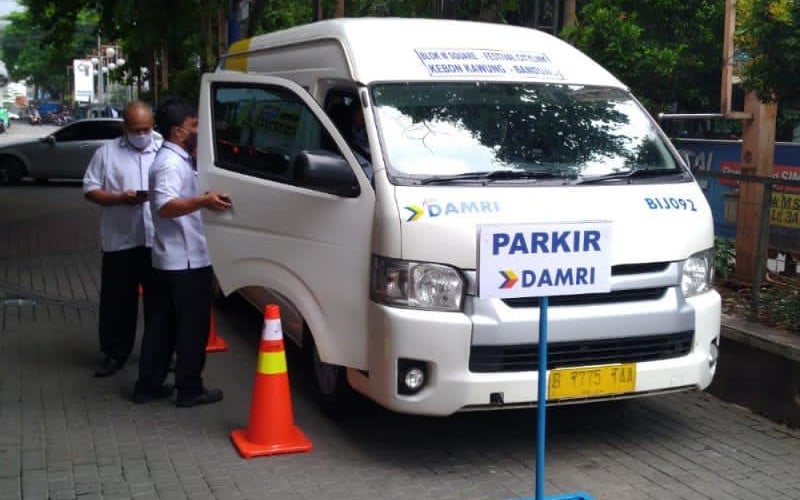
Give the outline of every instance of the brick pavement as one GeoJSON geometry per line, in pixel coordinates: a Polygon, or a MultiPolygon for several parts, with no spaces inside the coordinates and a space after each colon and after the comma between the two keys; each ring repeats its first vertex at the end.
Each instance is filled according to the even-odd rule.
{"type": "MultiPolygon", "coordinates": [[[[532,496],[535,447],[535,413],[530,411],[466,414],[442,419],[395,415],[363,402],[356,416],[338,423],[321,416],[303,387],[308,375],[293,352],[289,358],[296,421],[315,443],[312,453],[250,460],[240,459],[228,440],[229,430],[246,425],[260,317],[235,301],[217,314],[218,329],[232,347],[229,352],[211,355],[206,371],[208,383],[227,391],[223,404],[180,410],[168,401],[137,406],[124,399],[136,376],[135,362],[112,379],[94,380],[90,374],[98,358],[95,327],[99,257],[93,230],[87,230],[96,214],[65,202],[64,209],[0,226],[0,293],[36,299],[36,303],[7,304],[0,336],[0,500],[87,499],[496,499],[532,496]]],[[[599,500],[800,499],[800,433],[698,392],[602,405],[556,408],[549,411],[547,493],[586,490],[599,500]]],[[[49,197],[55,191],[41,188],[49,197]]]]}

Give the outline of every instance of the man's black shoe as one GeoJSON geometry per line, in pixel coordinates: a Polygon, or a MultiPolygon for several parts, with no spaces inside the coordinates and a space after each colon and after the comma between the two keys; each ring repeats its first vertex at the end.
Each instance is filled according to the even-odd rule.
{"type": "Polygon", "coordinates": [[[131,396],[131,401],[137,404],[142,404],[147,403],[155,399],[163,399],[169,397],[173,391],[173,386],[170,384],[165,384],[154,390],[146,390],[146,391],[135,389],[131,396]]]}
{"type": "Polygon", "coordinates": [[[177,399],[176,405],[179,407],[192,407],[200,405],[217,403],[223,400],[223,391],[219,389],[204,389],[202,393],[190,396],[186,396],[179,393],[177,399]]]}
{"type": "Polygon", "coordinates": [[[107,356],[104,360],[100,367],[95,371],[94,376],[97,378],[105,378],[111,376],[124,367],[124,362],[113,357],[107,356]]]}

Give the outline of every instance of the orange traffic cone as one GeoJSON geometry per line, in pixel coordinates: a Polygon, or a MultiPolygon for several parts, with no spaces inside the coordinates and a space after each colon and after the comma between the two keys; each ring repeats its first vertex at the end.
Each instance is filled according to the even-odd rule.
{"type": "Polygon", "coordinates": [[[270,455],[311,451],[313,444],[294,423],[279,309],[278,305],[267,305],[264,311],[264,322],[251,404],[248,429],[242,430],[234,430],[231,434],[231,438],[240,455],[245,458],[270,455]]]}
{"type": "Polygon", "coordinates": [[[206,352],[219,352],[228,350],[228,345],[223,338],[217,335],[214,317],[213,310],[210,313],[210,321],[209,334],[206,348],[206,352]]]}

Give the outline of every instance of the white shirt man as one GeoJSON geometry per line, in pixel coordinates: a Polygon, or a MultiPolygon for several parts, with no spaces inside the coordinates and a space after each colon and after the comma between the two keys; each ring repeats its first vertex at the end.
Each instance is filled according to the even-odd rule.
{"type": "Polygon", "coordinates": [[[157,226],[157,237],[154,243],[152,256],[154,268],[167,271],[194,269],[211,266],[211,262],[208,252],[201,213],[199,210],[174,218],[166,218],[158,215],[158,211],[171,200],[178,198],[195,198],[199,196],[197,174],[188,151],[168,140],[164,144],[157,163],[152,170],[150,180],[152,188],[151,208],[155,215],[152,222],[157,226]]]}
{"type": "MultiPolygon", "coordinates": [[[[135,338],[138,313],[138,289],[140,285],[146,287],[150,270],[150,249],[153,239],[152,217],[147,203],[149,170],[160,145],[152,133],[153,117],[149,106],[136,100],[126,107],[123,126],[124,134],[121,138],[112,140],[96,150],[84,176],[83,185],[84,197],[102,207],[100,233],[103,254],[102,263],[99,326],[100,346],[105,358],[94,376],[101,377],[110,376],[123,367],[132,349],[135,338]]],[[[144,300],[145,311],[149,300],[144,300]]]]}
{"type": "Polygon", "coordinates": [[[153,261],[153,303],[142,342],[138,378],[131,399],[138,404],[170,396],[173,387],[164,384],[173,350],[175,354],[175,385],[177,389],[177,406],[186,407],[219,402],[223,397],[222,390],[205,388],[202,373],[205,362],[205,349],[209,330],[213,275],[200,209],[225,210],[232,206],[226,196],[213,192],[198,194],[198,180],[191,155],[196,151],[198,120],[196,107],[184,99],[174,98],[162,103],[156,114],[156,123],[166,140],[151,168],[150,183],[152,196],[150,203],[154,224],[153,261]]]}

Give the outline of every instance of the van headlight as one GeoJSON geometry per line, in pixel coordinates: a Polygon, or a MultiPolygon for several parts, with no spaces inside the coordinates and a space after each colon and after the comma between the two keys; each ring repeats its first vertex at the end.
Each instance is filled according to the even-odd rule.
{"type": "Polygon", "coordinates": [[[461,307],[464,285],[460,274],[454,267],[438,264],[390,259],[377,256],[373,257],[371,295],[373,301],[387,305],[435,310],[458,311],[461,307]]]}
{"type": "Polygon", "coordinates": [[[684,262],[682,271],[681,286],[684,297],[690,297],[711,290],[714,277],[714,249],[713,248],[696,253],[691,256],[684,262]]]}

